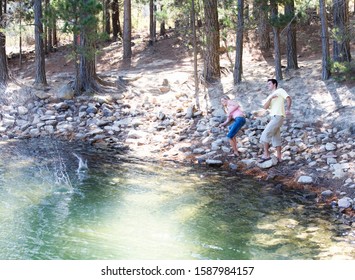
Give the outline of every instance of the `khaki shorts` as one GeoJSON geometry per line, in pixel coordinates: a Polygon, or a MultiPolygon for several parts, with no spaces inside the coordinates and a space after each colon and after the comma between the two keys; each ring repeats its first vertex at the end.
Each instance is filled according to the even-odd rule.
{"type": "Polygon", "coordinates": [[[284,121],[284,117],[275,115],[276,116],[272,116],[270,121],[265,128],[260,138],[260,142],[263,143],[268,143],[275,147],[280,146],[281,146],[281,139],[280,130],[282,125],[284,121]]]}

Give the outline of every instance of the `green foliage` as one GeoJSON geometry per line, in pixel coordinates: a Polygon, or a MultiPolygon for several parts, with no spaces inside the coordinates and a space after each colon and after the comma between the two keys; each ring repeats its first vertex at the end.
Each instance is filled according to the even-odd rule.
{"type": "Polygon", "coordinates": [[[335,80],[343,82],[352,80],[353,82],[355,79],[355,62],[343,62],[331,61],[331,64],[330,62],[332,76],[333,76],[335,80]]]}

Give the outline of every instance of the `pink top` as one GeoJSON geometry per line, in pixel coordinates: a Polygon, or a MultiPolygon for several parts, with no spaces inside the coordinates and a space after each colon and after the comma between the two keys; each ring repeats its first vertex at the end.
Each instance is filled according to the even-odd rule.
{"type": "Polygon", "coordinates": [[[242,112],[241,108],[238,103],[234,102],[236,101],[229,100],[228,104],[227,102],[228,116],[234,119],[238,117],[243,117],[245,116],[243,110],[242,112]]]}

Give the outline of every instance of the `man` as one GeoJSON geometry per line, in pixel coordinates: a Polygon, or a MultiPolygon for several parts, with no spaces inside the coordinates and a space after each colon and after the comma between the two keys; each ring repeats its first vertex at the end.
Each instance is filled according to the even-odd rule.
{"type": "Polygon", "coordinates": [[[264,105],[263,108],[269,110],[271,117],[270,121],[265,128],[261,136],[260,141],[263,145],[264,151],[263,155],[259,163],[266,161],[271,159],[269,149],[271,143],[276,148],[278,162],[281,162],[282,158],[281,151],[281,139],[280,130],[286,116],[290,114],[290,111],[292,100],[285,90],[281,88],[278,89],[278,83],[276,79],[268,79],[268,86],[272,93],[268,96],[264,105]],[[287,108],[285,113],[285,99],[287,102],[287,108]]]}

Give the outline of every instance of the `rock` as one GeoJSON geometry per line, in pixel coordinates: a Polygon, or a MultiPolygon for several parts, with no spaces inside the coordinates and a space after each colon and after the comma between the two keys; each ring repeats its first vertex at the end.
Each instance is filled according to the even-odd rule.
{"type": "Polygon", "coordinates": [[[18,114],[21,115],[26,115],[28,113],[28,109],[27,108],[23,106],[19,106],[18,109],[18,114]]]}
{"type": "Polygon", "coordinates": [[[325,190],[327,191],[324,191],[321,193],[322,197],[329,197],[333,195],[333,191],[329,190],[325,190]]]}
{"type": "Polygon", "coordinates": [[[194,112],[195,108],[193,104],[192,106],[191,106],[187,109],[186,116],[187,119],[192,119],[194,115],[194,112]]]}
{"type": "Polygon", "coordinates": [[[223,165],[223,162],[220,160],[207,159],[206,162],[207,165],[210,166],[215,167],[219,167],[223,165]]]}
{"type": "Polygon", "coordinates": [[[271,167],[277,164],[277,159],[275,157],[271,157],[271,159],[263,162],[261,163],[258,162],[257,165],[259,168],[266,169],[271,167]]]}
{"type": "Polygon", "coordinates": [[[338,207],[341,208],[348,208],[352,206],[353,202],[354,201],[350,198],[348,197],[344,197],[338,200],[338,207]]]}
{"type": "Polygon", "coordinates": [[[336,145],[332,143],[328,143],[325,145],[325,149],[328,151],[333,151],[337,149],[336,145]]]}
{"type": "Polygon", "coordinates": [[[60,99],[73,99],[74,97],[74,91],[72,87],[72,83],[68,83],[61,88],[60,89],[57,93],[56,97],[60,99]]]}
{"type": "Polygon", "coordinates": [[[297,182],[303,184],[312,184],[313,182],[313,178],[309,176],[300,176],[297,182]]]}

